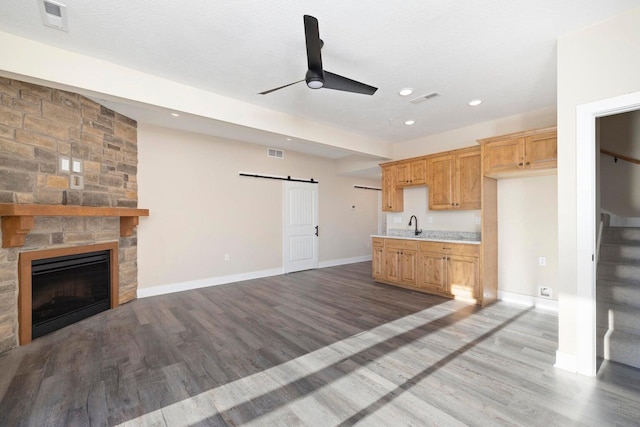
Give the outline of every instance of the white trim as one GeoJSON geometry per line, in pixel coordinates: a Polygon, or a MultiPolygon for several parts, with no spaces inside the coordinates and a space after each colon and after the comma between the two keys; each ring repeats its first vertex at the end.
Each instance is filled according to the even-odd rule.
{"type": "Polygon", "coordinates": [[[223,276],[208,278],[185,282],[163,285],[147,288],[139,288],[137,292],[137,297],[142,298],[173,293],[178,292],[195,289],[231,283],[236,282],[280,275],[284,274],[283,268],[278,268],[274,269],[264,270],[259,271],[223,276]]]}
{"type": "Polygon", "coordinates": [[[560,352],[561,351],[556,351],[556,362],[554,365],[554,367],[558,368],[572,372],[577,372],[576,365],[576,357],[572,355],[560,352]]]}
{"type": "Polygon", "coordinates": [[[640,217],[622,217],[608,211],[604,209],[601,209],[601,212],[610,215],[610,220],[609,227],[640,227],[640,217]]]}
{"type": "Polygon", "coordinates": [[[558,301],[556,300],[538,297],[522,294],[503,291],[498,291],[498,299],[507,302],[536,308],[551,311],[558,312],[558,301]]]}
{"type": "MultiPolygon", "coordinates": [[[[596,376],[596,339],[595,284],[595,263],[592,258],[596,252],[596,217],[598,213],[595,206],[596,194],[596,118],[640,109],[640,92],[637,92],[576,106],[576,220],[577,245],[576,256],[577,282],[575,327],[577,344],[574,371],[587,376],[596,376]]],[[[555,366],[562,367],[567,364],[557,361],[555,366]]]]}
{"type": "Polygon", "coordinates": [[[370,261],[372,260],[372,255],[368,255],[364,256],[354,257],[348,258],[338,259],[326,261],[319,262],[318,268],[324,268],[343,265],[356,263],[370,261]]]}

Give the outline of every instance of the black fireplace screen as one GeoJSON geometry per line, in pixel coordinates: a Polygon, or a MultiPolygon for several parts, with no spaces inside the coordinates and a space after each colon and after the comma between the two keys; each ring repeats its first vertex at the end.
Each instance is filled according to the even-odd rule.
{"type": "Polygon", "coordinates": [[[38,337],[93,315],[110,308],[110,251],[101,251],[81,254],[36,260],[32,261],[32,338],[38,337]]]}

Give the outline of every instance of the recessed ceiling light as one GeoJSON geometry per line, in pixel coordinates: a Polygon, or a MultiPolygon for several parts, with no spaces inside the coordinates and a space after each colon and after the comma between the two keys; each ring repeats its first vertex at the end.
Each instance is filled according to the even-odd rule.
{"type": "Polygon", "coordinates": [[[415,120],[408,120],[404,122],[404,124],[409,126],[415,124],[415,120]]]}
{"type": "Polygon", "coordinates": [[[287,141],[291,141],[292,139],[289,137],[286,138],[287,141]]]}
{"type": "Polygon", "coordinates": [[[478,99],[476,99],[471,101],[467,104],[470,106],[477,106],[481,104],[482,102],[482,100],[478,99]]]}
{"type": "Polygon", "coordinates": [[[171,116],[175,117],[179,117],[179,114],[174,112],[170,114],[172,115],[171,116]]]}
{"type": "Polygon", "coordinates": [[[413,89],[411,88],[403,88],[397,93],[401,96],[407,96],[413,93],[413,89]]]}

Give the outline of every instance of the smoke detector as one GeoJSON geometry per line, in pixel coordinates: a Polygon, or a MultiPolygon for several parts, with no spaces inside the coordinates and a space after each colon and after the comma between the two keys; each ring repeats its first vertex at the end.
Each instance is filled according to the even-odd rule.
{"type": "Polygon", "coordinates": [[[65,5],[49,0],[38,0],[41,17],[44,25],[50,27],[63,31],[68,32],[67,11],[65,5]]]}

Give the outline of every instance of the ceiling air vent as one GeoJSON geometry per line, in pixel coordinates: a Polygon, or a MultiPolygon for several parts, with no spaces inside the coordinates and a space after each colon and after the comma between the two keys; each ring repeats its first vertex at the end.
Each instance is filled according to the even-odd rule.
{"type": "Polygon", "coordinates": [[[62,4],[49,0],[38,0],[41,17],[44,25],[64,31],[68,33],[67,14],[66,6],[62,4]]]}
{"type": "Polygon", "coordinates": [[[276,149],[272,148],[268,148],[268,157],[283,159],[284,155],[284,154],[283,150],[276,149]]]}
{"type": "Polygon", "coordinates": [[[439,94],[435,92],[433,92],[416,98],[411,100],[410,102],[414,104],[418,104],[426,101],[429,99],[439,96],[439,94]]]}

